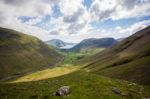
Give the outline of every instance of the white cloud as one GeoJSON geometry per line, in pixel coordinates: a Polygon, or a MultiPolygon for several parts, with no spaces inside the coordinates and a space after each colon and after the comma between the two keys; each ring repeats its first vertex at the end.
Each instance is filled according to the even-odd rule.
{"type": "Polygon", "coordinates": [[[85,28],[89,21],[90,20],[90,16],[88,11],[87,11],[85,6],[83,6],[83,0],[62,0],[62,2],[61,0],[59,4],[60,6],[60,11],[63,13],[64,17],[63,15],[63,20],[65,24],[68,24],[68,27],[66,28],[68,33],[72,34],[81,32],[83,28],[84,29],[85,28]]]}
{"type": "Polygon", "coordinates": [[[40,21],[41,21],[42,17],[44,17],[46,15],[50,15],[52,12],[51,5],[46,2],[45,2],[42,0],[1,0],[0,3],[0,8],[1,6],[0,13],[0,27],[3,27],[18,30],[16,31],[20,31],[30,35],[34,35],[34,36],[38,37],[43,40],[44,39],[46,38],[45,35],[49,35],[47,33],[47,31],[43,30],[42,29],[35,26],[32,26],[35,24],[40,21]],[[37,17],[33,19],[25,23],[23,23],[18,19],[21,15],[22,16],[37,17]]]}
{"type": "Polygon", "coordinates": [[[46,15],[51,13],[51,5],[47,3],[42,1],[43,0],[3,0],[1,1],[0,2],[1,8],[1,12],[4,11],[6,13],[8,13],[13,16],[41,16],[46,15]]]}
{"type": "Polygon", "coordinates": [[[124,18],[130,18],[137,17],[146,16],[150,15],[150,3],[140,3],[142,4],[133,5],[133,7],[131,8],[126,8],[126,9],[122,6],[123,7],[118,7],[116,8],[116,12],[113,13],[111,18],[115,20],[121,19],[124,18]]]}
{"type": "Polygon", "coordinates": [[[149,0],[93,0],[93,2],[90,8],[88,10],[83,4],[83,0],[1,0],[0,3],[0,26],[13,29],[24,32],[28,34],[33,35],[43,40],[48,40],[54,38],[62,39],[62,40],[74,42],[78,42],[84,39],[88,38],[92,38],[113,37],[118,38],[128,36],[140,29],[141,29],[149,25],[149,21],[143,21],[135,24],[126,28],[124,28],[118,25],[114,30],[108,30],[95,28],[89,23],[95,21],[99,21],[109,19],[117,20],[126,18],[137,17],[146,16],[150,15],[150,5],[149,0]],[[41,22],[46,15],[51,15],[54,13],[52,7],[53,9],[54,5],[58,5],[59,8],[62,15],[58,17],[51,17],[50,20],[45,21],[40,25],[44,27],[38,27],[34,24],[41,22]],[[17,19],[21,16],[35,17],[31,19],[24,23],[22,23],[20,19],[17,19]]]}
{"type": "Polygon", "coordinates": [[[0,3],[0,8],[1,6],[0,13],[0,23],[1,21],[0,25],[7,24],[5,25],[15,24],[13,23],[18,23],[17,20],[18,22],[18,17],[21,16],[39,17],[44,17],[42,16],[51,14],[52,10],[51,12],[51,5],[46,3],[47,2],[42,2],[42,0],[18,0],[20,1],[16,0],[1,0],[0,3]]]}
{"type": "Polygon", "coordinates": [[[101,20],[110,19],[108,18],[115,20],[121,19],[134,17],[138,17],[143,16],[150,15],[150,2],[148,1],[142,1],[141,3],[141,0],[94,0],[90,9],[91,17],[95,20],[101,20]]]}
{"type": "Polygon", "coordinates": [[[112,31],[108,30],[104,30],[103,28],[103,30],[97,29],[92,28],[91,26],[90,30],[89,28],[86,33],[74,34],[71,36],[77,39],[74,40],[74,42],[79,42],[84,39],[89,38],[101,38],[108,37],[112,37],[116,39],[130,36],[131,35],[142,29],[143,29],[148,26],[150,26],[150,20],[146,21],[141,21],[130,26],[126,28],[125,28],[118,26],[112,31]]]}
{"type": "Polygon", "coordinates": [[[141,21],[130,26],[130,27],[127,27],[127,28],[121,28],[122,29],[116,30],[116,31],[118,34],[117,33],[115,37],[117,37],[117,38],[121,38],[121,37],[127,37],[137,32],[138,31],[145,28],[145,27],[150,26],[150,20],[147,21],[141,21]],[[118,35],[119,34],[119,35],[118,35]]]}
{"type": "Polygon", "coordinates": [[[66,16],[72,15],[76,12],[77,12],[80,7],[82,7],[82,4],[83,0],[60,0],[60,2],[59,3],[61,12],[66,16]]]}

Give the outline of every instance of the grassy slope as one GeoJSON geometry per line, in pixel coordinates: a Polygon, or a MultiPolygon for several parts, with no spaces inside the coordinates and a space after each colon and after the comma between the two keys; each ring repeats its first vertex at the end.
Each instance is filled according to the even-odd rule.
{"type": "Polygon", "coordinates": [[[62,56],[51,48],[44,44],[43,42],[36,38],[31,36],[20,33],[16,31],[11,30],[2,28],[0,28],[0,78],[9,77],[7,76],[14,75],[19,75],[19,74],[37,70],[42,69],[49,67],[53,65],[57,62],[62,58],[62,56]]]}
{"type": "Polygon", "coordinates": [[[88,73],[78,68],[67,66],[63,66],[65,67],[59,67],[52,69],[48,69],[46,70],[33,73],[34,74],[27,75],[24,77],[19,78],[15,81],[19,83],[0,83],[0,98],[3,99],[64,99],[62,98],[69,99],[123,99],[121,98],[128,99],[140,99],[143,97],[150,97],[149,93],[150,91],[148,87],[139,86],[139,85],[120,80],[117,80],[108,78],[94,74],[88,73]],[[65,97],[54,96],[53,94],[59,87],[66,85],[67,85],[71,87],[71,94],[65,97]],[[120,96],[111,91],[112,87],[116,87],[120,89],[125,95],[126,96],[120,96]],[[55,73],[56,74],[63,74],[55,77],[50,76],[55,73]],[[40,79],[36,79],[44,76],[47,75],[45,80],[40,79]],[[70,72],[68,72],[68,68],[69,69],[73,70],[70,72]],[[52,72],[54,73],[49,73],[52,72]]]}
{"type": "Polygon", "coordinates": [[[150,71],[150,49],[150,27],[140,31],[123,41],[117,45],[106,50],[83,61],[81,62],[84,63],[85,63],[85,69],[92,72],[110,77],[128,80],[133,82],[137,82],[143,84],[150,84],[150,77],[149,79],[150,71]]]}

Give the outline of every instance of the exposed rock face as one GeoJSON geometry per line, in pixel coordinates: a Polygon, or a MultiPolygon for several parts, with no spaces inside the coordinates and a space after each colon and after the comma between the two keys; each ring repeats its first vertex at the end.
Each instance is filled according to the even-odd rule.
{"type": "Polygon", "coordinates": [[[70,92],[70,87],[68,86],[64,86],[62,87],[61,87],[56,91],[55,95],[58,96],[65,96],[69,94],[70,92]]]}

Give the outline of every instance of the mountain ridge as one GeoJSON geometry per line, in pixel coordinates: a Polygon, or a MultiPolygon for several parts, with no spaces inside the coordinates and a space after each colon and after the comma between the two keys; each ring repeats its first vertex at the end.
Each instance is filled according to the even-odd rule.
{"type": "Polygon", "coordinates": [[[118,41],[112,38],[91,38],[83,40],[81,42],[70,49],[67,50],[72,51],[78,52],[82,50],[82,49],[86,49],[90,48],[88,49],[95,48],[107,48],[119,42],[116,42],[118,41]]]}

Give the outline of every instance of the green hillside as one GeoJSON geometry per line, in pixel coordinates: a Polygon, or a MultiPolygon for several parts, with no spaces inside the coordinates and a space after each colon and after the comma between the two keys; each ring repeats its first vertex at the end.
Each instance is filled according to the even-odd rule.
{"type": "Polygon", "coordinates": [[[142,99],[150,97],[149,92],[150,92],[149,87],[140,86],[140,85],[133,83],[132,83],[125,81],[113,79],[94,74],[85,72],[86,71],[81,70],[80,71],[78,67],[70,66],[66,66],[62,67],[57,67],[52,69],[48,69],[41,71],[19,78],[15,81],[12,83],[0,83],[0,98],[3,99],[142,99]],[[60,86],[70,86],[70,94],[66,96],[55,96],[54,94],[58,88],[62,87],[60,86]],[[122,91],[122,95],[114,93],[112,90],[114,87],[122,91]]]}
{"type": "Polygon", "coordinates": [[[129,81],[136,82],[143,84],[147,84],[150,85],[150,76],[149,78],[150,72],[150,27],[148,27],[136,33],[128,38],[124,40],[118,44],[108,49],[104,50],[104,51],[93,56],[81,62],[84,63],[84,69],[88,70],[88,71],[106,76],[114,78],[124,79],[129,81]]]}
{"type": "Polygon", "coordinates": [[[36,38],[13,30],[2,28],[0,28],[0,77],[1,79],[10,76],[16,76],[25,73],[35,71],[41,69],[47,68],[52,66],[62,60],[62,55],[61,55],[51,48],[49,47],[40,40],[36,38]]]}

